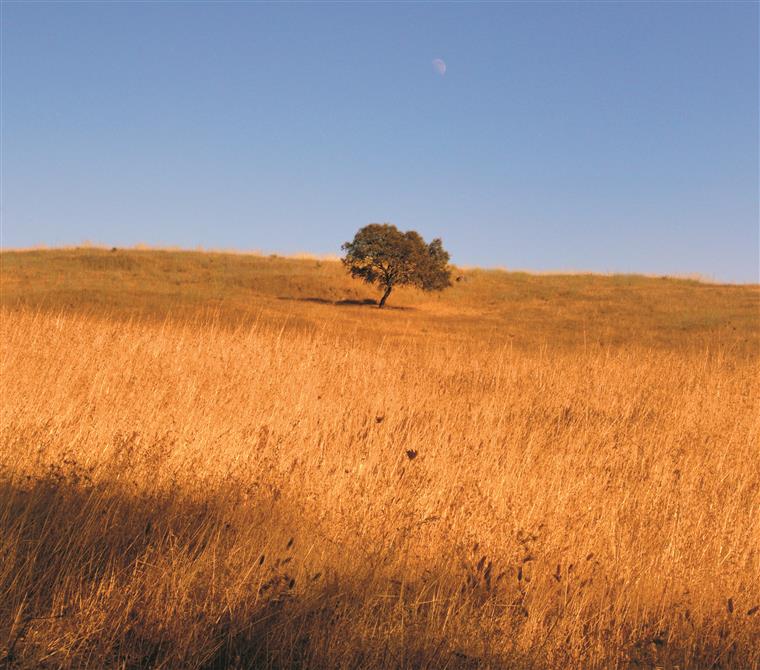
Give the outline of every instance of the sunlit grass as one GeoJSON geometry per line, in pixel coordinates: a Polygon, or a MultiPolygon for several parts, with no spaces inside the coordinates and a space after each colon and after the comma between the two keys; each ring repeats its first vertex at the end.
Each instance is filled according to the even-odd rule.
{"type": "Polygon", "coordinates": [[[474,271],[439,298],[406,291],[388,312],[340,301],[375,298],[371,290],[346,279],[335,262],[238,256],[86,250],[3,254],[0,492],[0,664],[34,667],[272,667],[758,668],[760,661],[760,436],[757,289],[648,278],[534,276],[474,271]]]}

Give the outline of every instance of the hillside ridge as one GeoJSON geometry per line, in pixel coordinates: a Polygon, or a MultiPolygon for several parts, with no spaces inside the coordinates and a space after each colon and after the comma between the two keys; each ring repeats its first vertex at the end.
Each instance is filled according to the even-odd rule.
{"type": "Polygon", "coordinates": [[[61,309],[120,317],[181,318],[214,312],[224,321],[242,322],[253,318],[289,321],[303,326],[342,322],[349,328],[380,329],[385,333],[412,332],[456,336],[478,331],[480,337],[502,340],[522,346],[597,343],[617,345],[636,343],[671,347],[688,341],[702,346],[727,345],[756,350],[760,336],[760,286],[715,284],[688,279],[622,274],[541,274],[455,267],[455,283],[442,293],[427,294],[410,288],[396,291],[386,310],[370,309],[379,292],[373,287],[350,278],[338,260],[239,253],[85,247],[18,251],[5,250],[0,257],[2,304],[5,308],[61,309]]]}

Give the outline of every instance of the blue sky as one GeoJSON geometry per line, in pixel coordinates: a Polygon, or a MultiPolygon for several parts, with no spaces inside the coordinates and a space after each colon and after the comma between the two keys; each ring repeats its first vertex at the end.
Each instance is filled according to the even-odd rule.
{"type": "Polygon", "coordinates": [[[387,221],[443,239],[455,262],[470,265],[656,273],[702,273],[724,281],[758,281],[758,3],[385,3],[381,4],[124,3],[2,3],[2,242],[5,247],[70,244],[90,240],[110,245],[150,244],[333,253],[365,223],[387,221]],[[432,65],[435,58],[447,63],[444,76],[432,65]]]}

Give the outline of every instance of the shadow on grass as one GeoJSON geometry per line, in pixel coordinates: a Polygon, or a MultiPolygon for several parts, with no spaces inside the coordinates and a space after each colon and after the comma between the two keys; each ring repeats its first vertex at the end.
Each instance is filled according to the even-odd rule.
{"type": "Polygon", "coordinates": [[[378,304],[377,300],[373,299],[354,300],[350,299],[345,299],[334,302],[334,304],[338,306],[377,306],[378,304]]]}
{"type": "MultiPolygon", "coordinates": [[[[335,305],[344,307],[347,306],[372,307],[377,308],[378,304],[377,300],[372,299],[354,300],[347,299],[334,302],[335,305]]],[[[417,311],[416,308],[408,306],[402,306],[386,303],[382,309],[390,311],[417,311]]]]}
{"type": "MultiPolygon", "coordinates": [[[[42,478],[0,479],[0,668],[63,667],[135,668],[409,668],[538,668],[581,667],[558,639],[551,642],[551,662],[542,649],[521,650],[503,637],[505,630],[517,632],[522,619],[506,622],[503,607],[491,593],[464,591],[454,574],[432,574],[430,584],[451,585],[437,594],[438,611],[422,605],[432,593],[413,581],[380,585],[372,564],[359,574],[308,574],[298,545],[287,537],[298,536],[303,517],[277,494],[244,495],[240,483],[190,495],[181,491],[146,493],[122,483],[92,482],[86,470],[70,463],[53,468],[42,478]]],[[[628,642],[610,656],[618,667],[752,667],[752,650],[730,631],[720,637],[706,620],[696,641],[653,642],[639,630],[627,632],[628,642]]]]}
{"type": "Polygon", "coordinates": [[[20,481],[0,480],[0,594],[0,668],[64,667],[135,668],[345,668],[505,667],[495,656],[488,663],[481,653],[456,646],[425,618],[411,624],[418,636],[391,625],[399,603],[380,604],[368,601],[367,593],[378,584],[371,568],[363,575],[305,574],[298,566],[303,557],[288,535],[298,536],[298,515],[278,497],[264,496],[241,507],[239,491],[219,489],[201,500],[179,492],[155,494],[131,493],[120,484],[90,481],[85,470],[53,467],[45,477],[20,481]],[[238,565],[232,555],[244,556],[238,565]]]}
{"type": "MultiPolygon", "coordinates": [[[[369,298],[365,299],[346,299],[334,301],[317,297],[300,297],[278,296],[278,300],[287,301],[308,302],[313,303],[343,307],[372,307],[377,308],[378,304],[377,300],[369,298]]],[[[390,311],[416,311],[415,308],[407,306],[399,306],[391,304],[386,304],[382,309],[390,311]]]]}
{"type": "Polygon", "coordinates": [[[300,298],[285,296],[279,296],[278,299],[284,301],[292,301],[307,302],[321,304],[330,305],[334,304],[333,301],[327,299],[316,297],[306,297],[300,298]]]}

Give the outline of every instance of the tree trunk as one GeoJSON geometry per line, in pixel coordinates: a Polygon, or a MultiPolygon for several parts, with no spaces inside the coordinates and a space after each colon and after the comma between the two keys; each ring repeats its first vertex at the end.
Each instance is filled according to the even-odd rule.
{"type": "Polygon", "coordinates": [[[392,290],[392,286],[388,286],[385,291],[379,303],[379,308],[383,308],[384,305],[392,290]]]}

